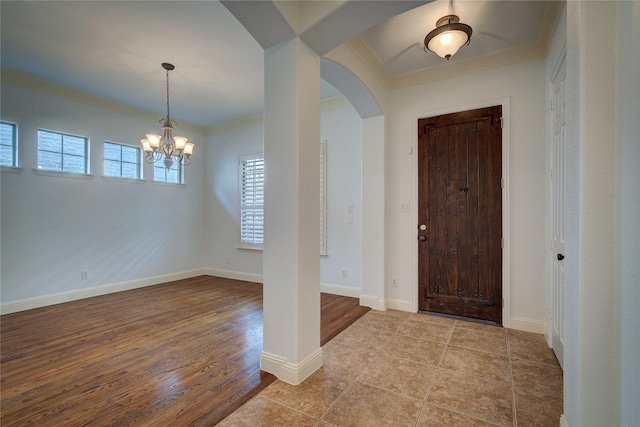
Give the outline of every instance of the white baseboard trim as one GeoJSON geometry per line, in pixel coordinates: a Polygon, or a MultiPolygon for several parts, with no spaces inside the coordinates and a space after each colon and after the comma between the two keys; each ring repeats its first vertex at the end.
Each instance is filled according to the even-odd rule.
{"type": "Polygon", "coordinates": [[[523,331],[536,333],[543,334],[545,331],[545,325],[543,321],[516,317],[510,317],[510,323],[508,326],[509,328],[523,331]]]}
{"type": "Polygon", "coordinates": [[[559,425],[561,427],[569,427],[569,424],[568,424],[564,415],[563,413],[560,418],[559,425]]]}
{"type": "Polygon", "coordinates": [[[407,312],[413,312],[412,308],[412,304],[411,301],[400,300],[394,299],[388,299],[386,300],[387,304],[387,308],[389,309],[407,312]]]}
{"type": "Polygon", "coordinates": [[[315,352],[296,365],[288,362],[286,358],[263,351],[260,360],[260,369],[275,375],[281,380],[292,385],[297,385],[301,383],[323,365],[323,355],[322,348],[318,348],[315,352]]]}
{"type": "Polygon", "coordinates": [[[259,283],[263,283],[263,275],[236,271],[219,269],[209,268],[204,268],[205,274],[213,276],[232,279],[252,282],[259,283]]]}
{"type": "Polygon", "coordinates": [[[321,283],[320,288],[321,292],[336,295],[356,298],[360,298],[361,291],[360,288],[349,287],[347,286],[337,285],[325,283],[321,283]]]}
{"type": "Polygon", "coordinates": [[[204,269],[196,269],[192,270],[156,276],[87,288],[13,301],[0,303],[0,315],[8,314],[72,301],[97,296],[149,286],[208,274],[204,269]]]}
{"type": "Polygon", "coordinates": [[[360,306],[370,307],[372,309],[382,311],[386,311],[387,307],[385,299],[374,296],[364,295],[360,295],[360,306]]]}

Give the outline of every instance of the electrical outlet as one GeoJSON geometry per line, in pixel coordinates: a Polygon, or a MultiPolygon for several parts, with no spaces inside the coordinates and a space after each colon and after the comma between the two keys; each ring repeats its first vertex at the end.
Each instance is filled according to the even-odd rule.
{"type": "Polygon", "coordinates": [[[347,268],[343,268],[341,271],[341,277],[344,278],[348,277],[348,272],[347,268]]]}
{"type": "Polygon", "coordinates": [[[88,270],[82,270],[81,273],[81,280],[87,280],[89,278],[89,274],[88,270]]]}
{"type": "Polygon", "coordinates": [[[397,287],[397,279],[394,277],[393,276],[391,286],[393,287],[397,287]]]}
{"type": "Polygon", "coordinates": [[[230,258],[228,257],[226,257],[226,264],[229,265],[230,263],[230,258]]]}

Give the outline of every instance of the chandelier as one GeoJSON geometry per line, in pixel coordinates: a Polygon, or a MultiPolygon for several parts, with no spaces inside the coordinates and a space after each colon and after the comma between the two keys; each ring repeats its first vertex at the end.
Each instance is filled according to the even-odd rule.
{"type": "Polygon", "coordinates": [[[455,54],[462,46],[469,44],[472,32],[472,28],[468,25],[459,22],[459,17],[455,15],[448,15],[439,19],[436,23],[436,28],[427,34],[424,41],[424,48],[425,52],[429,50],[435,53],[442,58],[449,60],[451,56],[455,54]]]}
{"type": "Polygon", "coordinates": [[[174,65],[167,63],[161,63],[162,67],[166,70],[167,102],[167,116],[159,121],[162,125],[163,131],[163,135],[153,134],[146,134],[146,138],[141,140],[142,145],[145,153],[145,160],[150,163],[154,163],[162,159],[166,169],[170,169],[173,165],[175,161],[186,166],[191,163],[190,157],[193,152],[194,144],[188,141],[188,138],[180,136],[173,136],[173,126],[177,123],[170,118],[169,99],[169,71],[175,69],[174,65]]]}

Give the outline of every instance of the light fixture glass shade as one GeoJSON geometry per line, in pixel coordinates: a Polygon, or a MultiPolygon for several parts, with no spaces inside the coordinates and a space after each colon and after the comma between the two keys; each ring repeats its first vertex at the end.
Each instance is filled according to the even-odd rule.
{"type": "Polygon", "coordinates": [[[150,145],[150,141],[149,143],[148,139],[142,139],[141,142],[143,146],[143,150],[146,152],[152,152],[153,150],[151,146],[150,145]]]}
{"type": "Polygon", "coordinates": [[[468,42],[469,38],[465,32],[458,30],[451,31],[447,31],[436,36],[429,42],[427,48],[435,53],[442,58],[448,58],[454,55],[462,46],[468,42]]]}
{"type": "Polygon", "coordinates": [[[184,154],[188,156],[189,154],[190,156],[193,152],[194,144],[190,142],[187,142],[184,149],[184,154]]]}
{"type": "Polygon", "coordinates": [[[459,22],[459,18],[455,15],[448,15],[436,21],[436,28],[427,35],[424,40],[425,50],[429,50],[441,57],[448,60],[463,46],[470,43],[470,39],[472,34],[472,30],[470,26],[459,22]]]}
{"type": "Polygon", "coordinates": [[[154,134],[146,134],[148,140],[151,147],[158,147],[162,138],[160,135],[154,134]]]}
{"type": "Polygon", "coordinates": [[[188,138],[180,136],[176,136],[174,137],[173,137],[176,149],[183,150],[188,140],[188,138]]]}

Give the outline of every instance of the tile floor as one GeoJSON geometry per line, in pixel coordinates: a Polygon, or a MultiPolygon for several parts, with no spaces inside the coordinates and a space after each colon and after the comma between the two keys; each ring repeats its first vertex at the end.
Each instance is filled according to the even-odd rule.
{"type": "Polygon", "coordinates": [[[562,408],[562,371],[542,335],[419,313],[415,314],[393,311],[370,311],[323,347],[324,366],[297,387],[276,381],[221,422],[219,426],[394,426],[558,426],[562,408]]]}

